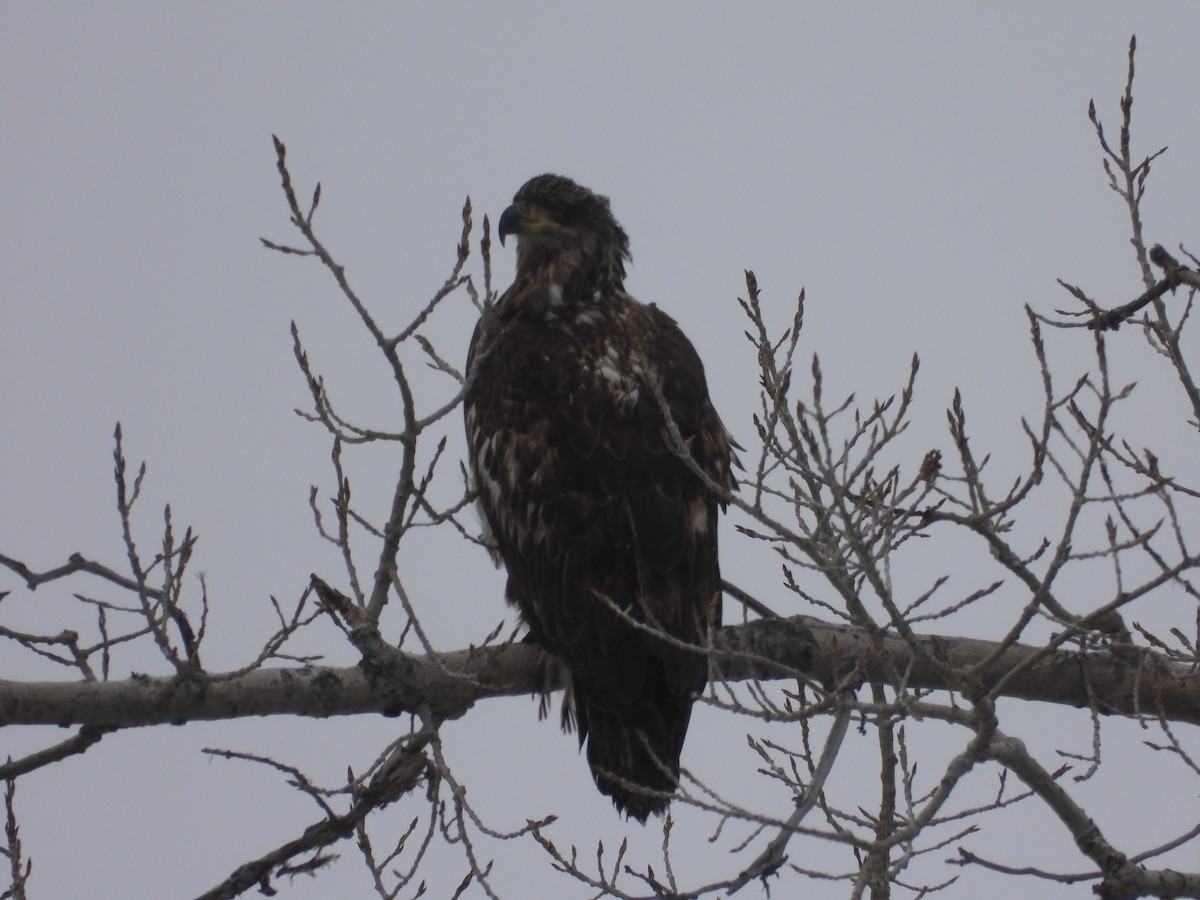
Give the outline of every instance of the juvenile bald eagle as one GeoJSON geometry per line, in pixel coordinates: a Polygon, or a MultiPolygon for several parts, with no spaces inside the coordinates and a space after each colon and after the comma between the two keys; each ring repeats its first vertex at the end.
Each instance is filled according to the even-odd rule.
{"type": "Polygon", "coordinates": [[[464,406],[471,464],[482,510],[508,574],[507,597],[519,610],[532,640],[559,659],[569,672],[578,727],[597,786],[623,812],[639,820],[664,811],[678,782],[680,756],[693,704],[707,683],[708,659],[701,650],[721,618],[717,541],[718,498],[672,448],[655,382],[696,466],[724,490],[732,488],[731,441],[709,399],[702,363],[692,345],[669,315],[635,300],[623,287],[629,242],[606,199],[564,177],[547,174],[528,180],[498,220],[498,238],[517,235],[516,280],[476,327],[468,357],[471,380],[464,406]]]}

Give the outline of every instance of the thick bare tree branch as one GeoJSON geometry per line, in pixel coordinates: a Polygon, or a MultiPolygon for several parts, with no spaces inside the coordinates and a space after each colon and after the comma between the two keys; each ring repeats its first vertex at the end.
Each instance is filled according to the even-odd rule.
{"type": "MultiPolygon", "coordinates": [[[[30,683],[0,682],[0,725],[78,725],[92,727],[130,727],[272,715],[324,717],[373,713],[393,716],[429,709],[440,719],[459,718],[480,698],[537,693],[547,687],[539,650],[526,643],[421,656],[398,652],[390,672],[363,665],[348,667],[259,668],[242,674],[165,677],[139,676],[128,680],[30,683]]],[[[720,631],[712,652],[719,677],[729,682],[804,678],[830,686],[849,675],[858,680],[888,684],[896,671],[906,673],[905,684],[910,690],[951,690],[956,686],[944,677],[945,668],[968,669],[987,663],[977,674],[981,686],[1004,679],[1002,696],[1081,707],[1094,706],[1101,714],[1135,716],[1200,724],[1200,670],[1147,649],[1118,644],[1089,652],[1011,644],[996,656],[996,641],[920,635],[918,652],[896,635],[870,636],[861,628],[798,616],[725,627],[720,631]]]]}

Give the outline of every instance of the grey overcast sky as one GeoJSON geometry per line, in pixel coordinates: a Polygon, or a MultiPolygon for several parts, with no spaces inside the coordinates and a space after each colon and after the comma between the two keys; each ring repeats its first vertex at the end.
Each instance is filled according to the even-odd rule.
{"type": "MultiPolygon", "coordinates": [[[[1113,306],[1141,292],[1122,207],[1106,186],[1086,109],[1092,97],[1115,131],[1130,34],[1140,41],[1134,140],[1141,153],[1171,145],[1154,169],[1146,209],[1149,240],[1196,245],[1200,159],[1200,3],[681,4],[317,4],[4,2],[0,20],[0,551],[48,568],[75,550],[117,564],[122,559],[111,482],[112,427],[121,421],[130,457],[149,462],[141,538],[152,546],[163,502],[201,534],[198,556],[214,606],[208,668],[244,665],[272,624],[267,597],[296,598],[313,570],[336,578],[339,559],[315,536],[306,502],[309,484],[330,485],[326,436],[291,412],[307,402],[287,331],[293,319],[346,414],[360,423],[394,428],[398,405],[368,336],[316,263],[267,252],[258,236],[291,241],[269,136],[283,138],[301,192],[324,185],[317,228],[386,329],[404,325],[450,272],[464,197],[494,219],[526,177],[556,170],[608,195],[633,244],[632,293],[675,315],[705,358],[716,403],[733,431],[748,439],[756,378],[736,301],[752,268],[781,329],[802,286],[809,295],[801,358],[820,353],[831,393],[886,394],[900,386],[914,351],[923,359],[912,454],[945,444],[943,409],[961,386],[981,446],[1016,449],[1019,417],[1038,413],[1040,393],[1023,306],[1066,306],[1060,276],[1113,306]]],[[[226,723],[120,734],[85,755],[23,780],[17,802],[37,898],[193,897],[315,817],[279,780],[247,765],[206,760],[204,745],[277,755],[331,784],[370,763],[397,723],[367,717],[354,721],[226,723]]],[[[652,860],[661,832],[624,826],[593,789],[572,741],[522,699],[484,704],[447,730],[447,753],[494,826],[513,829],[528,815],[562,814],[561,838],[589,854],[597,837],[652,860]]],[[[505,616],[501,575],[477,552],[452,539],[415,548],[400,560],[433,641],[449,650],[481,638],[505,616]]],[[[1006,860],[1054,867],[1070,849],[1054,821],[1000,817],[990,845],[1006,860]]],[[[577,885],[548,877],[536,847],[498,848],[497,883],[504,897],[584,897],[577,885]]],[[[720,714],[701,710],[684,762],[706,771],[753,766],[740,735],[720,736],[720,714]]],[[[8,600],[9,626],[62,628],[74,620],[68,586],[8,600]]],[[[369,886],[347,846],[332,875],[278,886],[286,898],[364,898],[369,886]]],[[[382,518],[395,465],[385,450],[354,462],[356,498],[382,518]]],[[[447,359],[462,364],[474,311],[460,298],[428,332],[447,359]]],[[[728,540],[724,571],[772,596],[775,563],[728,540]]],[[[729,865],[699,826],[675,838],[696,882],[729,865]]],[[[1087,723],[1064,712],[1027,711],[1031,736],[1060,721],[1076,729],[1065,743],[1086,751],[1087,723]]],[[[18,755],[62,737],[51,729],[5,735],[0,755],[18,755]]],[[[56,672],[5,652],[0,678],[52,678],[56,672]]],[[[1104,808],[1118,836],[1152,827],[1125,812],[1128,796],[1104,808]]],[[[350,650],[329,630],[303,648],[349,664],[350,650]]],[[[464,869],[450,852],[430,895],[448,897],[464,869]]],[[[970,896],[1007,896],[1008,885],[968,872],[970,896]]],[[[496,250],[496,283],[511,277],[512,250],[496,250]]],[[[1088,351],[1057,340],[1067,370],[1088,351]]],[[[769,788],[751,783],[746,795],[770,807],[769,788]]],[[[807,897],[844,896],[844,888],[815,885],[807,897]]],[[[795,851],[816,866],[827,845],[795,851]]],[[[431,379],[430,406],[449,388],[431,379]]]]}

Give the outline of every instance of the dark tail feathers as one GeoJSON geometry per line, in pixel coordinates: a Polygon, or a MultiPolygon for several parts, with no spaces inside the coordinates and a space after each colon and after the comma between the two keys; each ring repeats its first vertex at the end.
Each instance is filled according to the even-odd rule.
{"type": "Polygon", "coordinates": [[[638,698],[633,704],[614,710],[610,705],[598,703],[590,691],[576,679],[574,686],[574,699],[581,744],[586,738],[588,759],[597,786],[602,793],[610,797],[621,812],[642,822],[650,815],[664,813],[678,784],[680,758],[693,704],[692,697],[664,696],[638,698]]]}

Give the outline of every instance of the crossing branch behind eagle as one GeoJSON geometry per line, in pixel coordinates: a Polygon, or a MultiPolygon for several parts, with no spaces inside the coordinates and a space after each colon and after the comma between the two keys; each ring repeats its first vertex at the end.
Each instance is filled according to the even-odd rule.
{"type": "Polygon", "coordinates": [[[517,258],[515,282],[481,320],[471,341],[468,364],[472,377],[464,405],[470,460],[484,520],[508,574],[507,599],[518,608],[532,640],[566,665],[579,732],[597,785],[622,812],[639,820],[664,811],[677,785],[681,753],[693,705],[707,683],[708,659],[704,650],[721,617],[717,538],[720,499],[679,455],[667,434],[664,404],[698,470],[724,491],[732,490],[731,440],[710,401],[701,360],[674,320],[654,306],[640,303],[624,290],[625,264],[630,261],[628,237],[611,213],[609,201],[563,176],[545,174],[527,181],[497,222],[500,240],[515,234],[517,258]]]}

